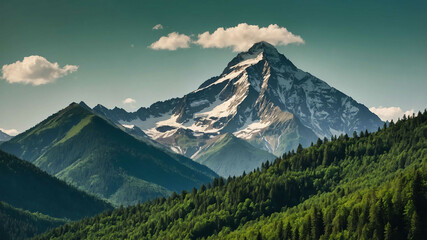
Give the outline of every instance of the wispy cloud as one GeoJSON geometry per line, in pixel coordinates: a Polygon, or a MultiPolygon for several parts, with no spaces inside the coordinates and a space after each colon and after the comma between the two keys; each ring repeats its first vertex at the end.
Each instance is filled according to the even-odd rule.
{"type": "Polygon", "coordinates": [[[190,43],[196,44],[204,48],[232,48],[235,52],[248,50],[255,42],[266,41],[275,46],[293,44],[291,43],[300,44],[304,44],[304,41],[301,37],[290,32],[287,29],[276,24],[272,24],[267,27],[260,27],[257,25],[249,25],[246,23],[241,23],[234,27],[226,28],[221,27],[216,29],[213,33],[207,31],[197,35],[197,40],[191,40],[190,36],[183,34],[179,34],[175,32],[171,33],[167,36],[164,36],[149,46],[153,49],[160,50],[175,50],[179,48],[186,48],[190,47],[190,43]]]}
{"type": "Polygon", "coordinates": [[[10,136],[15,136],[19,134],[20,132],[18,130],[14,129],[6,129],[0,128],[0,132],[1,131],[5,133],[10,136]]]}
{"type": "Polygon", "coordinates": [[[24,57],[23,61],[18,61],[14,63],[2,66],[2,78],[6,80],[7,82],[12,83],[31,84],[35,86],[43,85],[54,82],[57,79],[65,76],[73,72],[77,71],[78,66],[72,65],[65,65],[64,67],[60,67],[58,63],[51,63],[45,58],[41,56],[33,55],[34,56],[24,57]]]}
{"type": "Polygon", "coordinates": [[[163,29],[163,25],[162,24],[158,24],[156,25],[151,29],[155,30],[159,30],[163,29]]]}
{"type": "Polygon", "coordinates": [[[190,37],[184,34],[180,34],[176,32],[171,32],[173,33],[168,34],[168,36],[162,36],[159,40],[155,42],[150,45],[150,48],[156,50],[169,50],[173,51],[178,49],[181,48],[189,48],[190,43],[191,41],[190,37]]]}
{"type": "Polygon", "coordinates": [[[406,111],[403,110],[399,107],[383,107],[379,106],[381,107],[373,107],[369,108],[369,110],[377,115],[381,120],[385,121],[389,121],[394,120],[395,122],[398,118],[402,118],[404,114],[405,115],[408,116],[408,115],[413,116],[411,115],[415,112],[414,109],[413,109],[406,111]]]}
{"type": "Polygon", "coordinates": [[[125,108],[134,109],[137,107],[135,106],[136,100],[132,98],[127,98],[123,100],[122,103],[125,108]]]}
{"type": "Polygon", "coordinates": [[[123,100],[122,103],[125,104],[132,104],[136,103],[136,100],[131,98],[127,98],[123,100]]]}

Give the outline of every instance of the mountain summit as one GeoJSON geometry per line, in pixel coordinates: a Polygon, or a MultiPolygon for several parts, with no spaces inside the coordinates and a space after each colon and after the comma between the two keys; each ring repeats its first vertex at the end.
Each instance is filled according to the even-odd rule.
{"type": "Polygon", "coordinates": [[[109,110],[101,106],[94,107],[94,111],[121,125],[134,125],[138,127],[155,140],[186,156],[197,156],[198,151],[203,151],[205,140],[220,134],[230,133],[249,142],[254,146],[278,155],[297,147],[300,143],[304,146],[308,145],[319,137],[323,138],[355,131],[375,130],[384,123],[366,107],[323,81],[299,69],[273,46],[266,42],[260,42],[255,44],[246,52],[239,53],[227,66],[221,74],[202,83],[199,88],[183,97],[155,103],[148,108],[141,108],[137,111],[132,113],[115,110],[109,110]],[[191,142],[182,140],[183,129],[187,138],[190,136],[199,140],[191,142]]]}
{"type": "Polygon", "coordinates": [[[227,68],[228,68],[246,60],[256,58],[260,58],[268,60],[271,63],[276,63],[280,62],[285,63],[296,69],[296,68],[284,55],[280,54],[274,46],[269,43],[263,41],[253,45],[247,52],[243,52],[239,54],[228,64],[227,68]],[[259,55],[262,54],[261,56],[259,55]]]}

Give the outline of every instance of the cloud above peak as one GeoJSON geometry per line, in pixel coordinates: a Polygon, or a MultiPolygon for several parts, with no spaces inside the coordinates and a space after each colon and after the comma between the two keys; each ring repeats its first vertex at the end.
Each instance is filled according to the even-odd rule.
{"type": "Polygon", "coordinates": [[[2,66],[2,78],[10,83],[33,84],[31,85],[37,86],[46,84],[54,82],[57,79],[65,76],[73,72],[77,71],[78,66],[72,65],[65,65],[64,67],[60,67],[58,63],[51,63],[45,58],[41,56],[34,55],[32,56],[24,57],[23,61],[17,61],[14,63],[2,66]]]}
{"type": "Polygon", "coordinates": [[[127,98],[123,100],[122,103],[125,104],[132,104],[136,103],[136,100],[131,98],[127,98]]]}
{"type": "Polygon", "coordinates": [[[303,44],[304,40],[299,36],[293,34],[283,27],[281,27],[276,24],[272,24],[267,27],[260,27],[256,25],[249,25],[246,23],[240,23],[236,27],[224,28],[218,28],[213,33],[205,32],[198,35],[198,39],[195,43],[205,48],[222,48],[231,47],[235,52],[246,51],[254,44],[261,41],[265,41],[275,46],[282,45],[287,45],[293,43],[303,44]]]}
{"type": "Polygon", "coordinates": [[[301,37],[290,32],[287,29],[276,24],[271,24],[267,27],[260,27],[257,25],[250,25],[246,23],[241,23],[234,27],[226,28],[221,27],[216,29],[213,33],[207,31],[197,35],[197,40],[192,40],[190,36],[183,34],[179,34],[175,32],[171,33],[167,36],[163,36],[157,41],[151,44],[150,48],[157,50],[176,50],[180,48],[189,48],[191,43],[201,46],[203,48],[231,48],[236,52],[248,50],[255,42],[265,41],[275,46],[286,45],[294,43],[297,44],[304,44],[305,42],[301,37]]]}
{"type": "Polygon", "coordinates": [[[127,98],[122,101],[123,106],[127,107],[131,109],[135,109],[136,108],[135,106],[136,100],[132,98],[127,98]]]}
{"type": "Polygon", "coordinates": [[[404,116],[402,115],[411,116],[415,112],[414,109],[408,110],[409,111],[404,111],[399,107],[372,107],[368,109],[377,115],[381,120],[385,121],[389,121],[393,120],[395,121],[399,119],[397,118],[401,118],[404,116]]]}

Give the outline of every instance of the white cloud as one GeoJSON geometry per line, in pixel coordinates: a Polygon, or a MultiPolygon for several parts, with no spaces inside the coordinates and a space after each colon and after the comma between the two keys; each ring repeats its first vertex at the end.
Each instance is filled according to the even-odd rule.
{"type": "Polygon", "coordinates": [[[389,121],[394,120],[395,122],[398,118],[402,118],[404,116],[402,115],[411,116],[415,112],[414,109],[408,110],[409,111],[404,111],[399,107],[372,107],[368,109],[377,115],[378,115],[379,118],[384,121],[389,121]]]}
{"type": "Polygon", "coordinates": [[[22,61],[18,61],[14,63],[7,65],[3,65],[2,70],[2,78],[10,83],[14,83],[31,84],[35,86],[41,85],[54,82],[57,79],[65,76],[73,72],[77,71],[78,66],[72,65],[66,65],[61,68],[58,63],[52,63],[43,57],[35,55],[27,57],[25,57],[22,61]]]}
{"type": "Polygon", "coordinates": [[[136,100],[131,98],[127,98],[123,100],[122,103],[125,104],[132,104],[136,103],[136,100]]]}
{"type": "Polygon", "coordinates": [[[163,29],[163,25],[159,24],[155,25],[152,29],[155,30],[159,30],[163,29]]]}
{"type": "Polygon", "coordinates": [[[19,134],[19,131],[15,129],[6,129],[0,128],[0,132],[1,131],[5,133],[10,136],[15,136],[19,134]]]}
{"type": "Polygon", "coordinates": [[[303,44],[304,40],[299,36],[293,34],[283,27],[281,27],[276,24],[272,24],[267,27],[260,27],[256,25],[249,25],[246,23],[242,23],[234,27],[227,28],[225,29],[221,27],[217,29],[212,33],[206,32],[198,35],[198,40],[194,42],[204,48],[221,48],[232,47],[234,52],[244,51],[248,50],[253,44],[262,41],[266,41],[273,45],[287,45],[292,43],[303,44]]]}
{"type": "Polygon", "coordinates": [[[258,42],[265,41],[275,46],[286,45],[293,43],[300,44],[304,44],[304,41],[301,37],[290,32],[286,28],[281,27],[276,24],[271,24],[267,27],[260,27],[257,25],[249,25],[246,23],[241,23],[234,27],[226,28],[221,27],[216,29],[213,33],[205,32],[198,35],[195,41],[191,40],[190,36],[183,34],[179,34],[175,32],[170,33],[167,37],[163,36],[157,41],[151,44],[150,48],[157,50],[175,50],[179,48],[189,48],[191,43],[199,45],[205,48],[224,48],[231,47],[236,52],[248,50],[252,45],[258,42]]]}
{"type": "Polygon", "coordinates": [[[189,48],[189,45],[191,41],[190,37],[184,34],[180,34],[176,32],[171,32],[173,33],[168,34],[168,36],[162,36],[159,40],[155,42],[150,45],[150,48],[156,50],[169,50],[173,51],[179,48],[189,48]]]}

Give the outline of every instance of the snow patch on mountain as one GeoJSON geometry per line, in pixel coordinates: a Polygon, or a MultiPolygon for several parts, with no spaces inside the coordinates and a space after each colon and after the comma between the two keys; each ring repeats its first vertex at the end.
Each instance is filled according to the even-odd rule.
{"type": "Polygon", "coordinates": [[[264,59],[263,52],[260,52],[260,53],[256,55],[257,54],[249,54],[244,56],[244,58],[245,60],[229,68],[232,69],[240,67],[246,67],[250,65],[253,65],[264,59]]]}
{"type": "Polygon", "coordinates": [[[235,132],[234,133],[235,136],[244,139],[250,139],[255,135],[260,133],[260,132],[271,124],[270,122],[263,122],[258,120],[258,121],[251,122],[243,127],[242,129],[235,132]]]}
{"type": "Polygon", "coordinates": [[[123,126],[126,125],[130,126],[131,125],[136,126],[142,130],[148,135],[151,137],[155,137],[151,135],[150,136],[151,132],[147,130],[152,129],[158,126],[158,122],[163,121],[169,119],[172,113],[170,112],[168,113],[167,113],[157,117],[151,116],[143,121],[139,118],[134,119],[130,121],[120,120],[117,122],[123,126]]]}
{"type": "Polygon", "coordinates": [[[204,108],[204,112],[198,113],[194,115],[196,118],[200,117],[210,119],[214,118],[218,118],[227,117],[234,114],[236,112],[236,108],[238,104],[239,103],[235,102],[239,100],[236,98],[240,97],[235,95],[229,99],[224,102],[222,101],[218,101],[214,102],[217,104],[213,104],[214,108],[210,110],[209,108],[207,112],[204,108]]]}
{"type": "Polygon", "coordinates": [[[244,73],[244,69],[237,69],[223,76],[213,83],[203,88],[198,89],[194,91],[194,93],[199,92],[210,87],[231,79],[233,79],[240,76],[240,75],[244,73]]]}

